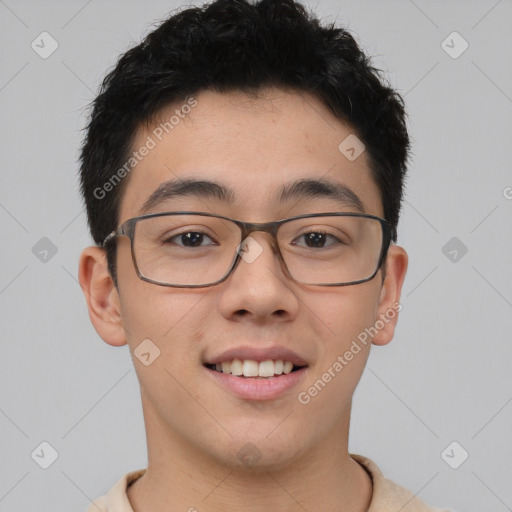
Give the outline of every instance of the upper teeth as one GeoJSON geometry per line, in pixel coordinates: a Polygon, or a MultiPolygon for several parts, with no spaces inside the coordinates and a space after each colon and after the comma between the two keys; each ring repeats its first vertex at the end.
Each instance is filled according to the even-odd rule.
{"type": "Polygon", "coordinates": [[[253,360],[244,360],[234,359],[234,361],[218,363],[215,366],[217,371],[237,376],[252,377],[270,377],[274,375],[288,374],[292,371],[294,364],[288,361],[278,360],[268,360],[260,362],[253,360]]]}

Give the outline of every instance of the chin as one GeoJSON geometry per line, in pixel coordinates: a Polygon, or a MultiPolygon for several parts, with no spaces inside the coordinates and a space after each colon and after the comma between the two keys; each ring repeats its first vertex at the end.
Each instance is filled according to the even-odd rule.
{"type": "Polygon", "coordinates": [[[212,447],[214,451],[210,452],[212,457],[220,464],[232,469],[249,471],[253,473],[280,470],[293,464],[303,455],[304,449],[304,443],[299,441],[296,436],[292,436],[289,432],[283,431],[286,437],[282,439],[277,435],[272,434],[269,436],[248,435],[247,432],[243,436],[239,436],[229,440],[225,450],[219,453],[219,444],[217,439],[212,447]]]}

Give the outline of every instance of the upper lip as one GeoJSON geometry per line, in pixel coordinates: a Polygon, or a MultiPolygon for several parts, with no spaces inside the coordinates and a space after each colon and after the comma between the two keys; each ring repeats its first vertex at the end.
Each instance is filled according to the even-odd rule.
{"type": "Polygon", "coordinates": [[[295,366],[306,366],[307,362],[301,357],[290,349],[280,346],[276,346],[265,348],[258,348],[247,346],[238,347],[229,349],[206,361],[206,364],[216,364],[224,362],[229,362],[235,359],[244,360],[253,360],[259,362],[270,360],[280,360],[292,362],[295,366]]]}

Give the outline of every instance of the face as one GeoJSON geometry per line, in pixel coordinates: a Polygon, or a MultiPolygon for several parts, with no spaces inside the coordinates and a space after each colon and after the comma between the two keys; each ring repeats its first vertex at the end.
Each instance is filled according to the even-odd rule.
{"type": "MultiPolygon", "coordinates": [[[[406,255],[402,249],[392,245],[388,257],[386,279],[382,280],[382,270],[371,280],[363,284],[335,287],[305,285],[289,279],[269,234],[255,231],[251,236],[262,252],[252,261],[242,259],[232,274],[221,284],[196,289],[162,287],[137,278],[127,237],[118,237],[118,291],[100,270],[94,286],[94,252],[83,252],[80,275],[82,286],[103,298],[89,302],[93,324],[106,342],[115,345],[129,344],[140,385],[150,452],[152,438],[179,451],[201,453],[203,457],[221,464],[240,466],[248,463],[270,468],[304,460],[311,451],[329,450],[347,436],[352,396],[367,360],[372,338],[360,334],[382,320],[372,342],[382,345],[391,339],[397,316],[397,304],[406,266],[406,255]],[[221,374],[211,367],[218,363],[231,361],[238,356],[242,359],[290,361],[302,369],[266,379],[221,374]],[[134,355],[143,340],[150,340],[150,352],[160,350],[159,356],[146,366],[134,355]]],[[[121,202],[119,224],[143,213],[188,210],[219,214],[238,220],[260,223],[311,213],[356,211],[354,205],[329,195],[278,199],[280,189],[302,179],[321,180],[350,189],[359,199],[365,213],[384,216],[379,191],[371,175],[365,151],[353,161],[343,155],[338,146],[352,132],[313,97],[271,89],[256,99],[241,93],[222,94],[205,91],[196,96],[197,104],[169,132],[155,131],[161,121],[140,130],[133,145],[134,150],[147,144],[149,135],[156,144],[130,173],[121,202]],[[162,198],[143,212],[146,201],[161,184],[178,179],[211,180],[230,191],[231,199],[190,194],[162,198]]],[[[180,104],[160,113],[162,122],[169,119],[180,104]]]]}

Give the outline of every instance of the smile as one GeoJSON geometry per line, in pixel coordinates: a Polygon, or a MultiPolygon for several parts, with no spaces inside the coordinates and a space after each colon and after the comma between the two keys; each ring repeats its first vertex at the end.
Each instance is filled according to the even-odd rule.
{"type": "Polygon", "coordinates": [[[226,374],[230,374],[236,376],[250,378],[269,378],[282,375],[286,375],[294,371],[299,370],[303,366],[295,366],[291,361],[275,360],[267,360],[259,362],[254,360],[248,359],[243,360],[237,359],[215,364],[207,364],[206,366],[211,369],[226,374]]]}
{"type": "Polygon", "coordinates": [[[268,401],[284,397],[295,389],[298,389],[308,370],[308,366],[295,366],[288,362],[268,360],[258,363],[253,360],[234,360],[230,362],[220,363],[220,369],[216,369],[218,364],[205,364],[204,368],[210,378],[223,390],[238,399],[257,401],[268,401]],[[234,365],[234,372],[242,371],[240,375],[231,374],[234,365]],[[284,370],[279,374],[274,372],[280,371],[281,362],[284,370]],[[258,375],[254,375],[257,369],[258,375]],[[264,375],[260,376],[260,370],[264,375]],[[274,374],[270,375],[271,370],[274,374]],[[285,373],[285,364],[287,373],[285,373]]]}

